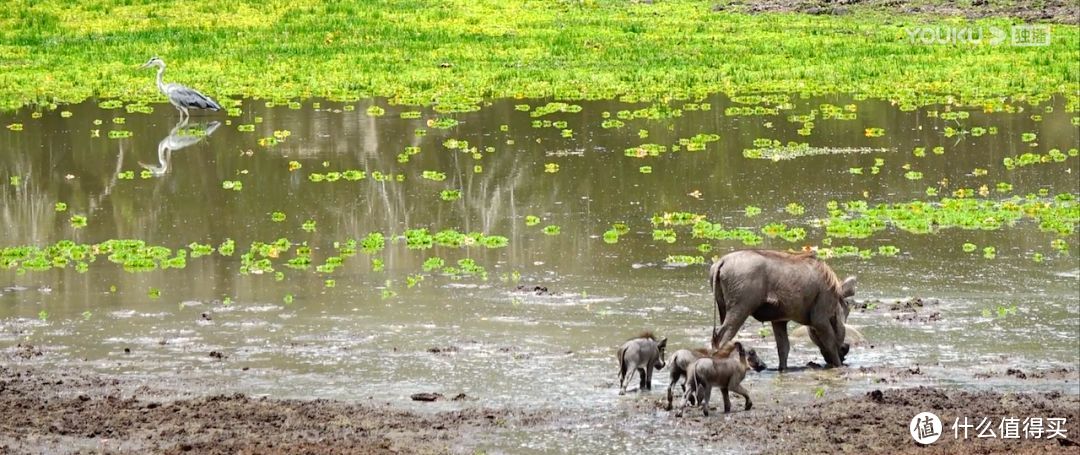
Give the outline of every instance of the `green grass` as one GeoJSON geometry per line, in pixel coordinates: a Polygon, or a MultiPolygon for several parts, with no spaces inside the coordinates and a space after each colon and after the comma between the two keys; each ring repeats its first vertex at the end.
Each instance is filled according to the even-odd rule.
{"type": "MultiPolygon", "coordinates": [[[[1080,86],[1075,64],[1080,58],[1080,33],[1075,25],[1053,25],[1050,47],[912,45],[906,30],[923,25],[971,25],[960,19],[856,11],[851,15],[745,14],[712,11],[710,1],[666,0],[649,5],[623,0],[547,1],[497,0],[317,2],[310,0],[250,3],[233,0],[188,2],[182,8],[169,3],[102,1],[82,2],[16,0],[0,10],[0,110],[10,110],[29,104],[54,105],[99,97],[135,101],[165,101],[156,91],[153,71],[136,69],[152,55],[162,56],[169,65],[165,80],[184,83],[219,98],[249,96],[281,101],[313,97],[350,100],[375,96],[389,98],[391,103],[429,105],[443,111],[472,110],[486,97],[658,100],[699,97],[708,93],[855,93],[913,104],[951,99],[966,104],[999,104],[998,96],[1042,97],[1054,93],[1076,93],[1080,86]]],[[[1011,26],[1007,18],[976,21],[974,26],[1011,26]]]]}

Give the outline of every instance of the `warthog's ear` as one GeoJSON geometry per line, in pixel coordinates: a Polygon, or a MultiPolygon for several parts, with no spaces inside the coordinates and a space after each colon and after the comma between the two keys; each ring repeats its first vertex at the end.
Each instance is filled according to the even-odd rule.
{"type": "Polygon", "coordinates": [[[658,344],[658,347],[666,347],[667,338],[666,337],[662,339],[661,339],[658,344]]]}
{"type": "Polygon", "coordinates": [[[842,296],[845,298],[854,296],[855,292],[856,276],[848,276],[842,284],[842,296]]]}

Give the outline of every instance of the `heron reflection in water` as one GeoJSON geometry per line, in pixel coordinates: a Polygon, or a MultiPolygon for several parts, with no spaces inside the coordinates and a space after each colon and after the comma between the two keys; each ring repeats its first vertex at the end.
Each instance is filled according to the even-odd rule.
{"type": "Polygon", "coordinates": [[[155,176],[164,175],[170,168],[172,152],[194,145],[211,135],[222,123],[218,121],[213,121],[206,123],[197,123],[188,128],[188,119],[184,118],[172,128],[169,134],[159,142],[157,151],[158,159],[158,165],[139,163],[143,168],[148,170],[155,176]]]}

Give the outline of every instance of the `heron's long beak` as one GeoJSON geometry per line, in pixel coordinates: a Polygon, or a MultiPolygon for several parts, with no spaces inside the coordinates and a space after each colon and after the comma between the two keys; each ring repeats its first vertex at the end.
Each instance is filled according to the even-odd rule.
{"type": "Polygon", "coordinates": [[[148,68],[150,65],[150,63],[148,62],[138,67],[141,69],[148,68]]]}

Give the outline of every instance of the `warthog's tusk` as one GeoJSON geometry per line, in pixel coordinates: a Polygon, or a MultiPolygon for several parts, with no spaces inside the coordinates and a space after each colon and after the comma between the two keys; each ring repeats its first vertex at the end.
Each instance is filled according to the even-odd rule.
{"type": "MultiPolygon", "coordinates": [[[[845,342],[846,342],[853,346],[862,344],[867,341],[865,337],[856,327],[846,324],[845,325],[845,342]]],[[[801,325],[790,332],[790,337],[793,338],[803,339],[809,341],[808,326],[801,325]]]]}

